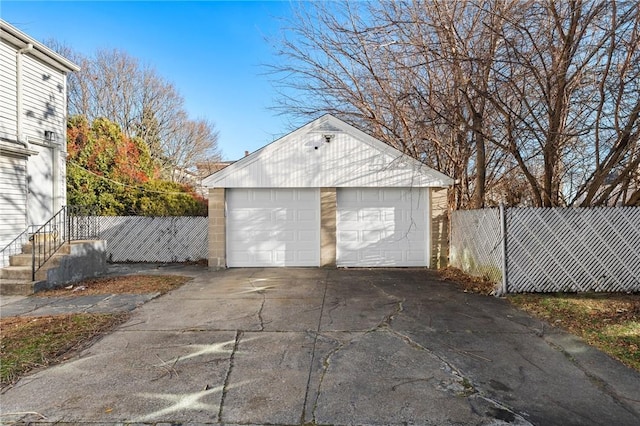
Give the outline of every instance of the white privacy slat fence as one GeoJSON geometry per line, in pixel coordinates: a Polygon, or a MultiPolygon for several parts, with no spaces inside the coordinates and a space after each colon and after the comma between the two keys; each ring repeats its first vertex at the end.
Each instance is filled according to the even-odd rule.
{"type": "Polygon", "coordinates": [[[521,208],[507,209],[502,216],[498,209],[453,212],[451,238],[451,264],[473,275],[484,276],[500,284],[497,293],[576,291],[640,291],[640,207],[622,207],[618,208],[521,208]],[[496,234],[496,229],[505,231],[496,234]],[[496,267],[499,273],[492,273],[496,267]]]}
{"type": "Polygon", "coordinates": [[[111,262],[177,262],[195,261],[208,258],[208,217],[179,217],[99,216],[100,238],[107,241],[108,259],[111,262]]]}
{"type": "Polygon", "coordinates": [[[451,218],[451,230],[450,261],[451,265],[463,270],[471,275],[484,277],[496,283],[502,281],[502,265],[503,261],[502,250],[502,235],[499,209],[484,209],[480,210],[454,211],[451,218]]]}

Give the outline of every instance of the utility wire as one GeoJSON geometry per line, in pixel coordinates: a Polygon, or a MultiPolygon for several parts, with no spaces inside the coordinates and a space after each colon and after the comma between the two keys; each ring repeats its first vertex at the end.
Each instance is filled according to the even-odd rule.
{"type": "Polygon", "coordinates": [[[172,195],[192,195],[187,192],[169,192],[153,190],[144,188],[142,185],[138,186],[131,185],[120,182],[114,180],[98,174],[90,170],[89,170],[72,160],[68,160],[68,163],[78,168],[87,173],[95,176],[109,182],[129,188],[134,189],[140,190],[146,192],[161,194],[172,195]]]}

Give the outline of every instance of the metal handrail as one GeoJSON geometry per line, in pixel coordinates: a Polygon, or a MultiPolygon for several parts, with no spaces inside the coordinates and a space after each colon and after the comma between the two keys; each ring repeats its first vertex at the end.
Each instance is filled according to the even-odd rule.
{"type": "Polygon", "coordinates": [[[98,221],[95,207],[73,206],[65,206],[59,211],[46,223],[40,227],[31,235],[30,239],[32,243],[32,280],[35,281],[36,273],[65,243],[85,239],[95,239],[99,237],[98,221]]]}
{"type": "Polygon", "coordinates": [[[8,266],[9,262],[9,258],[14,255],[21,253],[24,245],[30,240],[30,236],[33,232],[38,226],[30,225],[21,233],[13,240],[4,247],[0,252],[0,267],[8,266]]]}
{"type": "Polygon", "coordinates": [[[48,221],[34,232],[30,238],[32,245],[32,280],[35,281],[36,272],[68,241],[67,210],[66,206],[61,209],[48,221]]]}

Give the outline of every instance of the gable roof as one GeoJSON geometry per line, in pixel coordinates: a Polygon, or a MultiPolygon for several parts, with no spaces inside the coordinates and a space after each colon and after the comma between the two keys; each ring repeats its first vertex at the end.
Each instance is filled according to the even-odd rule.
{"type": "Polygon", "coordinates": [[[282,188],[319,187],[447,187],[453,185],[453,180],[447,176],[430,168],[421,162],[374,138],[329,114],[327,114],[309,123],[204,179],[202,184],[207,187],[242,188],[282,188]]]}
{"type": "Polygon", "coordinates": [[[65,72],[77,71],[81,68],[77,65],[26,34],[0,18],[0,38],[4,41],[11,44],[17,49],[22,49],[27,48],[30,44],[32,47],[31,54],[61,72],[65,72]]]}

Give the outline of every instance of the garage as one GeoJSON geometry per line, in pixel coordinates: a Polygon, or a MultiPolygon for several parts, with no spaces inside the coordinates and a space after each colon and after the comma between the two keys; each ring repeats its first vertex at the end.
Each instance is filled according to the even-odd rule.
{"type": "Polygon", "coordinates": [[[428,236],[428,192],[423,188],[340,188],[337,192],[337,267],[398,267],[427,266],[429,257],[428,236]]]}
{"type": "Polygon", "coordinates": [[[227,266],[232,267],[272,267],[295,266],[320,266],[320,234],[319,191],[315,189],[294,189],[290,188],[268,189],[253,188],[249,189],[238,188],[229,190],[227,194],[227,266]]]}
{"type": "Polygon", "coordinates": [[[448,239],[447,210],[447,190],[453,183],[452,179],[329,114],[311,122],[203,179],[202,185],[209,189],[209,266],[214,268],[245,267],[436,267],[446,264],[448,239]]]}

